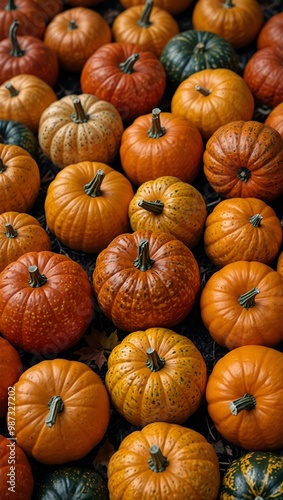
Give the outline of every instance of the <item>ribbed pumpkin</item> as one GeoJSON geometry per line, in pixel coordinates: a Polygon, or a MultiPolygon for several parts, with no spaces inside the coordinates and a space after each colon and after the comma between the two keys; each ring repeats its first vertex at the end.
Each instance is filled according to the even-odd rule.
{"type": "Polygon", "coordinates": [[[278,257],[276,266],[276,270],[283,276],[283,251],[281,251],[278,257]]]}
{"type": "Polygon", "coordinates": [[[259,33],[257,40],[257,51],[267,46],[272,45],[278,45],[281,39],[283,27],[283,12],[279,12],[276,14],[272,15],[262,27],[259,33]]]}
{"type": "Polygon", "coordinates": [[[264,124],[268,126],[270,126],[276,129],[280,134],[283,140],[283,102],[273,108],[265,120],[264,124]]]}
{"type": "MultiPolygon", "coordinates": [[[[0,336],[0,417],[5,417],[8,409],[8,400],[9,402],[9,406],[13,406],[14,402],[14,395],[10,392],[9,388],[15,384],[19,378],[22,373],[23,369],[23,365],[20,356],[15,348],[4,338],[0,336]]],[[[0,476],[1,477],[1,471],[0,476]]]]}
{"type": "Polygon", "coordinates": [[[152,422],[159,421],[181,424],[198,409],[203,399],[207,378],[206,364],[200,352],[192,341],[186,337],[168,329],[155,327],[142,331],[133,332],[125,337],[120,344],[112,350],[108,359],[108,369],[106,375],[105,382],[113,404],[116,409],[127,421],[136,426],[142,427],[152,422]]]}
{"type": "Polygon", "coordinates": [[[25,453],[18,445],[14,439],[10,439],[0,434],[0,495],[1,499],[6,500],[14,499],[15,500],[31,500],[34,487],[34,483],[33,472],[29,461],[25,453]]]}
{"type": "Polygon", "coordinates": [[[28,151],[37,162],[39,158],[38,151],[38,143],[36,138],[34,134],[27,126],[22,123],[18,121],[12,120],[0,120],[0,142],[4,144],[13,144],[19,146],[28,151]]]}

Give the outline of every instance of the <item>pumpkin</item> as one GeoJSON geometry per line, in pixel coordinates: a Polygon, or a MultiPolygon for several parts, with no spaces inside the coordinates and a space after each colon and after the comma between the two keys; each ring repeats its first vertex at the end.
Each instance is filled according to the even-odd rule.
{"type": "Polygon", "coordinates": [[[22,123],[15,120],[0,120],[0,142],[4,144],[16,145],[21,147],[30,153],[31,156],[38,162],[38,143],[33,133],[27,126],[22,123]]]}
{"type": "Polygon", "coordinates": [[[108,101],[118,110],[123,120],[130,122],[139,116],[148,113],[159,104],[165,91],[166,83],[166,74],[163,66],[153,52],[142,49],[139,45],[125,42],[114,42],[104,45],[96,50],[92,56],[88,59],[81,72],[80,83],[83,92],[96,95],[100,99],[108,101]]]}
{"type": "Polygon", "coordinates": [[[283,141],[279,133],[274,129],[255,120],[238,120],[218,128],[207,142],[203,158],[203,171],[212,188],[224,198],[251,197],[258,198],[267,203],[276,198],[283,192],[283,172],[282,168],[283,156],[283,141]]]}
{"type": "Polygon", "coordinates": [[[59,71],[59,66],[56,53],[47,46],[43,41],[38,38],[29,36],[17,36],[17,31],[19,23],[16,19],[11,26],[10,30],[9,37],[0,41],[0,57],[1,71],[0,84],[2,84],[16,75],[21,74],[29,74],[34,75],[47,83],[50,87],[54,86],[57,80],[59,71]]]}
{"type": "Polygon", "coordinates": [[[253,345],[251,346],[242,346],[227,353],[216,362],[208,379],[206,390],[207,409],[210,417],[221,436],[230,442],[249,451],[266,450],[270,451],[282,448],[283,442],[283,430],[282,425],[283,409],[282,404],[283,390],[282,386],[283,366],[283,354],[277,350],[266,346],[253,345]]]}
{"type": "Polygon", "coordinates": [[[283,24],[283,12],[279,12],[271,16],[267,21],[261,28],[257,40],[257,51],[267,46],[272,45],[279,45],[282,36],[283,24]]]}
{"type": "Polygon", "coordinates": [[[116,156],[119,150],[121,137],[124,129],[123,123],[120,115],[116,108],[109,102],[99,99],[97,96],[88,94],[78,94],[80,95],[68,94],[49,105],[43,112],[40,118],[38,136],[39,144],[43,152],[48,159],[60,169],[72,164],[85,161],[108,163],[112,162],[116,156]]]}
{"type": "MultiPolygon", "coordinates": [[[[138,188],[129,205],[129,213],[130,223],[133,231],[140,230],[146,230],[166,232],[177,238],[190,248],[194,247],[199,243],[202,236],[207,215],[206,204],[202,195],[195,187],[172,176],[163,176],[153,180],[144,183],[138,188]]],[[[282,229],[279,222],[280,228],[282,234],[282,229]]]]}
{"type": "Polygon", "coordinates": [[[283,493],[283,457],[271,452],[265,451],[251,451],[234,460],[229,466],[225,472],[220,490],[220,500],[241,500],[244,498],[248,500],[254,500],[255,498],[275,499],[279,500],[283,493]]]}
{"type": "MultiPolygon", "coordinates": [[[[175,15],[180,13],[186,10],[193,2],[193,0],[154,0],[154,5],[169,12],[171,14],[175,15]]],[[[127,8],[131,7],[135,5],[144,4],[146,0],[120,0],[121,5],[125,8],[127,8]]],[[[70,0],[73,1],[75,0],[70,0]]]]}
{"type": "Polygon", "coordinates": [[[129,334],[112,350],[108,359],[108,368],[105,379],[106,386],[110,395],[112,403],[116,409],[127,421],[136,426],[142,427],[152,422],[158,421],[182,424],[198,409],[203,399],[207,378],[206,364],[200,352],[192,341],[186,337],[166,328],[155,327],[142,331],[136,331],[129,334]]]}
{"type": "Polygon", "coordinates": [[[56,354],[73,346],[82,337],[93,318],[94,308],[92,289],[86,271],[76,262],[64,255],[46,251],[27,252],[6,267],[0,274],[0,330],[3,335],[11,344],[28,352],[35,352],[46,355],[51,353],[56,354]]]}
{"type": "Polygon", "coordinates": [[[0,495],[2,499],[27,500],[31,500],[34,487],[34,481],[32,468],[26,455],[24,452],[13,439],[7,439],[4,435],[0,435],[0,495]]]}
{"type": "Polygon", "coordinates": [[[277,257],[282,243],[283,236],[281,222],[273,208],[268,205],[263,201],[257,198],[231,198],[223,200],[215,206],[213,210],[206,219],[204,233],[204,244],[206,253],[209,258],[216,266],[220,268],[227,264],[240,260],[251,261],[258,261],[269,265],[277,257]]]}
{"type": "Polygon", "coordinates": [[[188,77],[178,86],[173,95],[171,101],[171,112],[178,115],[186,116],[189,120],[193,122],[200,132],[206,142],[218,128],[235,120],[252,120],[254,109],[254,99],[251,91],[242,77],[233,71],[226,68],[217,68],[215,69],[205,69],[193,74],[188,77]]]}
{"type": "Polygon", "coordinates": [[[202,30],[211,32],[219,35],[226,39],[237,50],[247,46],[256,38],[263,24],[263,13],[262,8],[257,0],[225,0],[198,0],[194,7],[192,15],[192,22],[194,30],[202,30]]]}
{"type": "Polygon", "coordinates": [[[112,34],[115,42],[124,42],[137,44],[141,46],[144,50],[153,52],[158,58],[164,47],[170,39],[180,31],[178,23],[175,19],[169,12],[154,5],[153,0],[146,0],[145,5],[138,5],[130,7],[124,10],[116,16],[112,25],[112,34]]]}
{"type": "Polygon", "coordinates": [[[8,81],[3,83],[0,87],[0,101],[1,99],[0,116],[0,120],[15,120],[20,122],[29,128],[33,133],[37,133],[40,119],[42,112],[53,102],[57,100],[57,96],[51,87],[41,79],[33,75],[27,74],[20,74],[13,77],[8,81]]]}
{"type": "Polygon", "coordinates": [[[177,34],[170,39],[164,47],[160,56],[160,60],[165,69],[168,81],[174,89],[184,80],[191,75],[204,69],[226,68],[237,72],[239,68],[238,60],[238,56],[231,44],[222,37],[210,32],[190,29],[177,34]]]}
{"type": "Polygon", "coordinates": [[[98,255],[93,273],[93,287],[99,305],[103,313],[119,328],[128,332],[157,326],[170,328],[179,323],[187,316],[193,307],[200,290],[200,271],[196,260],[192,252],[183,243],[167,233],[154,232],[147,230],[142,230],[131,233],[125,233],[118,236],[103,250],[98,255]]]}
{"type": "Polygon", "coordinates": [[[283,277],[283,251],[281,251],[278,257],[276,264],[276,269],[283,277]]]}
{"type": "Polygon", "coordinates": [[[204,147],[201,135],[196,126],[184,116],[175,115],[169,112],[163,112],[158,108],[154,108],[151,114],[142,115],[136,118],[124,131],[121,138],[120,155],[121,164],[124,171],[133,184],[139,185],[162,176],[174,176],[185,182],[190,183],[194,181],[201,169],[204,147]],[[182,146],[180,149],[180,142],[182,146]]]}
{"type": "Polygon", "coordinates": [[[24,450],[26,454],[45,464],[61,464],[80,459],[92,450],[103,438],[109,422],[110,414],[110,408],[109,397],[106,389],[98,375],[82,362],[57,358],[50,360],[44,360],[29,368],[21,375],[18,381],[14,386],[15,396],[15,435],[19,446],[24,450]]]}
{"type": "Polygon", "coordinates": [[[52,19],[59,13],[62,12],[64,6],[63,5],[63,1],[61,0],[31,0],[35,3],[41,8],[44,13],[46,25],[52,19]]]}
{"type": "Polygon", "coordinates": [[[283,45],[271,45],[256,51],[248,61],[244,68],[243,77],[246,83],[250,89],[257,103],[261,105],[265,105],[273,108],[283,102],[283,45]]]}
{"type": "Polygon", "coordinates": [[[44,250],[51,251],[51,241],[47,233],[36,218],[31,215],[12,211],[1,213],[0,216],[0,246],[1,250],[0,259],[0,272],[9,264],[25,253],[32,251],[42,251],[44,250]]]}
{"type": "Polygon", "coordinates": [[[39,193],[40,185],[40,174],[38,164],[25,149],[15,145],[8,145],[0,143],[0,213],[10,211],[29,212],[33,206],[39,193]]]}
{"type": "Polygon", "coordinates": [[[201,318],[213,339],[219,344],[226,347],[230,350],[243,345],[265,345],[270,347],[275,346],[283,340],[282,310],[283,304],[283,280],[281,274],[261,262],[240,260],[227,265],[212,274],[202,290],[200,301],[201,318]]]}
{"type": "Polygon", "coordinates": [[[106,483],[102,478],[100,474],[91,469],[77,466],[63,466],[50,472],[45,481],[40,485],[36,494],[36,500],[54,500],[54,498],[78,498],[81,500],[109,500],[108,488],[106,483]]]}
{"type": "Polygon", "coordinates": [[[47,27],[44,36],[44,41],[46,45],[56,53],[61,68],[71,72],[80,72],[87,60],[98,47],[107,43],[111,42],[111,31],[110,27],[104,18],[99,13],[87,8],[81,7],[76,7],[64,11],[56,15],[47,27]]]}
{"type": "Polygon", "coordinates": [[[283,140],[283,102],[273,108],[267,117],[264,122],[265,125],[275,128],[280,134],[283,140]]]}
{"type": "Polygon", "coordinates": [[[9,392],[11,387],[16,383],[23,371],[23,367],[21,359],[16,349],[4,338],[0,336],[0,417],[5,417],[8,409],[8,400],[10,407],[13,407],[14,401],[13,394],[9,392]]]}
{"type": "Polygon", "coordinates": [[[8,37],[10,26],[16,19],[19,23],[19,35],[24,36],[31,36],[42,39],[45,31],[45,20],[44,13],[40,5],[38,5],[35,1],[25,0],[0,0],[0,40],[8,37]]]}
{"type": "Polygon", "coordinates": [[[59,172],[48,188],[45,203],[45,213],[47,225],[50,230],[63,244],[72,249],[90,253],[98,253],[103,249],[118,235],[129,230],[128,206],[134,194],[130,181],[121,173],[102,163],[96,162],[81,162],[77,164],[69,165],[59,172]]]}
{"type": "Polygon", "coordinates": [[[108,486],[111,500],[123,500],[137,498],[148,500],[154,496],[154,500],[161,500],[165,498],[209,500],[216,500],[220,485],[219,461],[211,444],[199,433],[191,429],[177,424],[162,422],[154,422],[139,430],[134,431],[125,437],[121,443],[118,450],[111,456],[108,466],[108,486]]]}

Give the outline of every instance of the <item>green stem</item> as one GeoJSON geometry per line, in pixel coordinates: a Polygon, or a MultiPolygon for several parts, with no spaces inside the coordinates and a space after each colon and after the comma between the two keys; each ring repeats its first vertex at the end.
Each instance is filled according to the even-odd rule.
{"type": "Polygon", "coordinates": [[[148,459],[148,464],[150,469],[154,472],[162,472],[166,470],[166,468],[169,464],[168,458],[164,456],[161,452],[160,448],[156,445],[152,445],[149,450],[149,451],[151,458],[148,459]]]}
{"type": "Polygon", "coordinates": [[[94,198],[102,195],[102,192],[100,188],[105,175],[104,171],[102,169],[98,169],[95,176],[89,183],[84,185],[84,190],[87,195],[92,197],[94,198]]]}
{"type": "Polygon", "coordinates": [[[137,22],[138,26],[143,27],[141,28],[146,28],[150,27],[152,23],[150,20],[150,16],[152,11],[153,5],[153,0],[146,0],[143,11],[141,17],[137,22]]]}
{"type": "Polygon", "coordinates": [[[211,94],[211,90],[205,88],[199,85],[197,85],[196,84],[195,89],[204,96],[207,96],[211,94]]]}
{"type": "Polygon", "coordinates": [[[119,68],[122,69],[120,70],[126,74],[132,74],[134,70],[133,68],[135,63],[140,57],[139,53],[135,53],[133,54],[127,58],[127,60],[119,64],[119,68]]]}
{"type": "Polygon", "coordinates": [[[5,172],[7,168],[4,164],[2,158],[0,158],[0,173],[4,173],[5,172]]]}
{"type": "Polygon", "coordinates": [[[138,201],[138,206],[146,210],[155,214],[156,215],[158,215],[162,213],[164,207],[164,203],[163,202],[159,200],[153,201],[149,201],[141,199],[141,200],[138,201]]]}
{"type": "Polygon", "coordinates": [[[258,288],[255,287],[243,294],[238,298],[238,303],[246,309],[248,309],[255,306],[255,296],[260,292],[258,288]]]}
{"type": "Polygon", "coordinates": [[[17,6],[15,4],[14,0],[8,0],[4,10],[8,11],[17,10],[17,6]]]}
{"type": "Polygon", "coordinates": [[[78,29],[78,25],[76,24],[75,20],[71,19],[69,22],[68,29],[70,31],[77,29],[78,29]]]}
{"type": "Polygon", "coordinates": [[[242,181],[245,182],[247,182],[251,176],[251,173],[249,169],[245,167],[240,167],[237,171],[237,178],[242,181]]]}
{"type": "Polygon", "coordinates": [[[229,404],[229,408],[232,414],[234,415],[238,415],[238,413],[244,410],[248,410],[249,411],[255,408],[256,404],[256,399],[251,395],[245,392],[244,396],[241,397],[233,401],[229,404]]]}
{"type": "Polygon", "coordinates": [[[72,113],[71,118],[73,122],[78,124],[87,122],[89,119],[89,115],[86,114],[82,106],[81,102],[79,98],[75,98],[73,99],[74,109],[74,113],[72,113]]]}
{"type": "Polygon", "coordinates": [[[232,0],[225,0],[225,2],[221,5],[225,8],[229,9],[235,7],[235,5],[232,0]]]}
{"type": "Polygon", "coordinates": [[[160,371],[158,370],[162,369],[165,364],[165,362],[164,358],[160,358],[158,354],[155,350],[155,349],[151,347],[146,350],[146,353],[148,357],[148,358],[146,362],[146,366],[153,372],[160,371]]]}
{"type": "Polygon", "coordinates": [[[10,95],[10,97],[17,97],[15,96],[19,95],[20,91],[15,88],[10,82],[9,82],[5,84],[5,88],[9,91],[10,95]]]}
{"type": "Polygon", "coordinates": [[[147,132],[149,138],[154,138],[154,139],[162,137],[166,132],[166,128],[161,126],[160,117],[161,110],[158,108],[154,108],[152,111],[152,117],[151,126],[149,130],[147,132]]]}
{"type": "Polygon", "coordinates": [[[10,53],[12,57],[21,57],[27,52],[23,50],[22,50],[19,45],[16,33],[19,25],[19,21],[15,20],[14,20],[10,27],[9,32],[9,37],[11,42],[12,48],[10,53]]]}
{"type": "Polygon", "coordinates": [[[205,51],[205,44],[202,42],[198,42],[195,47],[194,49],[194,53],[198,54],[206,52],[205,51]]]}
{"type": "Polygon", "coordinates": [[[15,230],[9,222],[5,224],[6,230],[6,232],[4,233],[7,238],[13,238],[17,237],[18,233],[16,229],[15,230]]]}
{"type": "Polygon", "coordinates": [[[146,239],[141,239],[139,243],[138,250],[138,255],[136,259],[135,259],[133,263],[135,267],[137,267],[140,271],[144,272],[152,268],[153,265],[155,261],[149,257],[149,247],[148,240],[146,239]]]}
{"type": "Polygon", "coordinates": [[[62,412],[64,408],[64,403],[61,397],[59,396],[52,396],[48,404],[49,412],[46,418],[45,422],[47,426],[48,427],[52,427],[56,422],[56,418],[59,412],[62,412]]]}
{"type": "Polygon", "coordinates": [[[255,227],[259,227],[261,224],[262,219],[263,219],[262,215],[258,214],[256,214],[254,215],[249,218],[249,222],[255,227]]]}
{"type": "Polygon", "coordinates": [[[29,268],[30,279],[28,283],[33,288],[38,288],[44,285],[47,281],[47,277],[39,272],[38,267],[35,265],[31,265],[29,268]]]}

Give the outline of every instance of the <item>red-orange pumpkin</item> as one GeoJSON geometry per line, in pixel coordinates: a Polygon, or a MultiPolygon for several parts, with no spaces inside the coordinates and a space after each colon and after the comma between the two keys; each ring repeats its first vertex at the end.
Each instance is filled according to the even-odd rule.
{"type": "Polygon", "coordinates": [[[26,455],[14,439],[9,439],[2,435],[0,435],[0,496],[2,500],[31,500],[34,487],[34,479],[31,465],[26,455]]]}
{"type": "Polygon", "coordinates": [[[15,384],[19,378],[23,370],[23,367],[21,359],[16,349],[4,338],[0,336],[0,417],[5,417],[7,412],[8,406],[8,400],[10,395],[10,405],[13,406],[14,402],[13,394],[9,395],[10,391],[9,388],[15,384]]]}

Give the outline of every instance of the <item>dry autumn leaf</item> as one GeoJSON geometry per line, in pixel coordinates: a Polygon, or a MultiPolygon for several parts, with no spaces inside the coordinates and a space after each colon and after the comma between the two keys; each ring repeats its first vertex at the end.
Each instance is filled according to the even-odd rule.
{"type": "Polygon", "coordinates": [[[105,362],[107,362],[107,357],[114,347],[119,344],[117,329],[108,336],[106,335],[105,331],[99,331],[93,328],[92,327],[90,334],[85,336],[85,339],[88,345],[79,349],[80,350],[75,351],[75,354],[79,355],[79,361],[84,362],[89,362],[94,361],[100,370],[105,362]]]}

